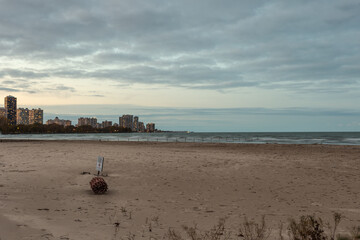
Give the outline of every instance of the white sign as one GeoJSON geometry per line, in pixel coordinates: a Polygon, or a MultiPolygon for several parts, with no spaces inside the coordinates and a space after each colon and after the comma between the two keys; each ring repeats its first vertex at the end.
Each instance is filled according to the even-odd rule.
{"type": "Polygon", "coordinates": [[[98,157],[97,163],[96,170],[101,172],[103,169],[104,157],[98,156],[98,157]]]}

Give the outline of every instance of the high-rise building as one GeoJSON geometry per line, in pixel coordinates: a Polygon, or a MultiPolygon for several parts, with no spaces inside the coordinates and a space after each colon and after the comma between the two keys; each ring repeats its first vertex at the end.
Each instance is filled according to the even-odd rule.
{"type": "Polygon", "coordinates": [[[67,127],[72,126],[72,124],[71,120],[65,120],[65,122],[64,126],[67,127]]]}
{"type": "Polygon", "coordinates": [[[71,121],[69,120],[60,119],[57,117],[54,118],[56,119],[51,119],[47,120],[46,124],[49,125],[54,124],[61,125],[65,127],[66,126],[71,126],[71,121]]]}
{"type": "Polygon", "coordinates": [[[43,124],[43,110],[39,108],[37,109],[35,109],[29,110],[29,124],[33,124],[37,123],[39,124],[43,124]]]}
{"type": "Polygon", "coordinates": [[[146,126],[146,131],[149,132],[154,132],[155,130],[155,123],[148,123],[146,126]]]}
{"type": "Polygon", "coordinates": [[[94,128],[98,127],[97,126],[97,118],[94,117],[90,118],[86,118],[80,117],[82,118],[78,118],[78,126],[82,126],[89,125],[93,127],[94,128]]]}
{"type": "Polygon", "coordinates": [[[97,118],[93,117],[91,118],[90,118],[89,122],[90,120],[90,125],[94,128],[96,128],[97,122],[97,118]]]}
{"type": "Polygon", "coordinates": [[[0,118],[6,118],[6,113],[5,108],[0,107],[0,118]]]}
{"type": "Polygon", "coordinates": [[[111,127],[112,125],[112,121],[106,121],[108,120],[104,121],[103,121],[101,125],[102,125],[102,128],[111,127]]]}
{"type": "Polygon", "coordinates": [[[138,132],[139,128],[139,120],[138,116],[135,116],[134,118],[133,127],[132,131],[137,132],[138,132]]]}
{"type": "Polygon", "coordinates": [[[18,108],[17,111],[17,124],[20,125],[20,124],[24,125],[28,125],[29,123],[29,109],[27,108],[18,108]]]}
{"type": "Polygon", "coordinates": [[[141,132],[145,132],[145,126],[143,122],[139,122],[139,124],[138,131],[141,132]]]}
{"type": "Polygon", "coordinates": [[[89,124],[86,124],[86,118],[80,117],[82,118],[78,118],[78,126],[82,126],[87,125],[89,124]]]}
{"type": "Polygon", "coordinates": [[[6,96],[4,100],[5,114],[6,118],[7,118],[10,125],[16,125],[17,117],[17,98],[13,96],[6,96]]]}
{"type": "Polygon", "coordinates": [[[133,129],[133,115],[123,115],[123,116],[119,118],[119,125],[124,128],[128,128],[133,129]]]}

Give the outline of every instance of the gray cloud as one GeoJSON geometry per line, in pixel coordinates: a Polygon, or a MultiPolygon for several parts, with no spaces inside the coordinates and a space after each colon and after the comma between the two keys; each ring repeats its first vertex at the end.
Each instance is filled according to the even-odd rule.
{"type": "Polygon", "coordinates": [[[97,97],[98,97],[102,98],[106,96],[105,95],[95,94],[93,94],[88,96],[97,97]]]}
{"type": "Polygon", "coordinates": [[[0,83],[0,89],[1,91],[14,92],[24,92],[32,94],[37,92],[32,88],[34,85],[32,82],[25,79],[15,79],[13,80],[5,80],[0,83]],[[2,84],[5,87],[1,87],[2,84]]]}
{"type": "Polygon", "coordinates": [[[151,61],[151,57],[142,55],[129,53],[113,52],[107,52],[109,53],[104,53],[96,54],[94,57],[94,61],[100,63],[98,64],[111,63],[140,63],[147,62],[151,61]]]}
{"type": "Polygon", "coordinates": [[[67,86],[61,84],[59,85],[60,84],[50,87],[45,88],[46,91],[63,91],[76,92],[75,88],[67,86]]]}
{"type": "Polygon", "coordinates": [[[14,78],[27,78],[25,79],[42,78],[50,76],[46,73],[38,72],[30,70],[24,70],[12,69],[6,68],[8,69],[1,69],[0,72],[0,77],[3,77],[8,76],[14,78]]]}
{"type": "Polygon", "coordinates": [[[0,90],[4,91],[13,92],[19,92],[20,90],[13,88],[1,87],[0,85],[0,90]]]}
{"type": "Polygon", "coordinates": [[[40,72],[34,71],[20,71],[12,69],[4,69],[0,71],[0,77],[7,77],[5,78],[11,77],[11,80],[4,80],[0,82],[0,86],[2,85],[5,87],[1,87],[0,90],[4,91],[13,92],[23,92],[32,94],[50,91],[61,92],[76,92],[75,88],[61,84],[57,84],[49,83],[46,81],[39,81],[38,78],[42,79],[49,75],[40,72]]]}
{"type": "Polygon", "coordinates": [[[14,84],[18,83],[17,82],[12,80],[6,80],[1,82],[3,83],[1,84],[11,84],[9,85],[14,84]]]}
{"type": "MultiPolygon", "coordinates": [[[[0,70],[0,77],[34,79],[57,77],[79,79],[88,78],[113,80],[115,85],[140,83],[196,89],[226,90],[247,87],[292,91],[300,93],[306,92],[325,93],[359,91],[360,61],[360,50],[358,43],[360,32],[358,25],[360,21],[360,5],[357,0],[281,1],[192,1],[171,2],[163,0],[144,1],[86,0],[72,1],[16,0],[3,0],[0,9],[0,46],[1,62],[11,59],[17,59],[41,66],[42,71],[25,68],[13,69],[9,68],[0,70]]],[[[58,90],[75,91],[71,86],[60,86],[58,90]]]]}

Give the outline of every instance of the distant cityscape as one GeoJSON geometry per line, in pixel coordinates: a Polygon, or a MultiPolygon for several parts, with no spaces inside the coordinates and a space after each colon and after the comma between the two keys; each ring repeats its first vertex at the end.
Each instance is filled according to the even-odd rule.
{"type": "MultiPolygon", "coordinates": [[[[158,130],[155,127],[155,123],[147,123],[145,126],[144,122],[139,121],[139,117],[130,114],[126,114],[119,117],[119,123],[114,123],[111,121],[106,120],[101,122],[102,123],[98,122],[96,117],[82,117],[78,118],[77,124],[73,125],[71,120],[61,119],[58,117],[46,121],[46,125],[59,125],[64,127],[64,128],[73,126],[75,127],[90,126],[95,129],[103,129],[111,127],[121,128],[128,129],[133,132],[154,132],[158,130]]],[[[13,96],[6,96],[4,99],[4,108],[0,107],[0,118],[3,118],[7,120],[8,124],[14,126],[18,125],[22,125],[43,124],[44,120],[43,119],[44,113],[43,109],[39,108],[35,109],[21,108],[17,108],[17,98],[13,96]]]]}

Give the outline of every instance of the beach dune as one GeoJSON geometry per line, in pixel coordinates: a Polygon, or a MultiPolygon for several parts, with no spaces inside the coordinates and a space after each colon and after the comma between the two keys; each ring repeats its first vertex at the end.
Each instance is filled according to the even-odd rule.
{"type": "Polygon", "coordinates": [[[339,212],[344,216],[338,231],[347,231],[349,226],[360,226],[360,146],[302,145],[190,143],[112,142],[80,141],[9,141],[0,143],[0,240],[15,239],[118,239],[133,236],[137,239],[161,238],[170,228],[180,232],[183,225],[192,226],[196,224],[199,229],[208,229],[217,223],[218,219],[225,218],[227,227],[235,232],[246,215],[248,219],[259,220],[264,214],[269,227],[277,231],[280,221],[285,222],[290,218],[297,218],[302,215],[315,214],[331,222],[333,212],[339,212]],[[96,173],[96,163],[98,155],[105,157],[103,176],[110,190],[104,195],[95,195],[90,188],[89,183],[96,173]]]}

